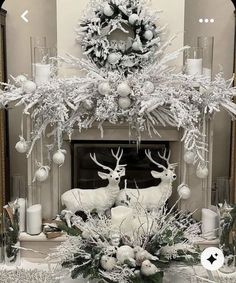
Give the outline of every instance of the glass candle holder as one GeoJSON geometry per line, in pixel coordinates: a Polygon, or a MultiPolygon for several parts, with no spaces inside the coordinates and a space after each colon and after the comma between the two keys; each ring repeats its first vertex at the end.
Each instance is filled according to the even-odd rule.
{"type": "Polygon", "coordinates": [[[214,37],[209,37],[201,36],[197,38],[197,44],[199,49],[200,47],[203,51],[203,67],[202,74],[207,77],[211,80],[212,79],[213,61],[213,57],[214,41],[214,37]]]}
{"type": "Polygon", "coordinates": [[[197,76],[202,75],[203,67],[203,52],[202,48],[196,47],[190,47],[189,49],[185,50],[185,73],[188,75],[197,76]]]}
{"type": "Polygon", "coordinates": [[[31,74],[33,78],[34,76],[34,50],[37,46],[38,47],[46,48],[46,38],[45,36],[41,37],[42,36],[38,36],[34,37],[30,37],[30,41],[31,55],[31,63],[32,61],[31,68],[31,74]]]}

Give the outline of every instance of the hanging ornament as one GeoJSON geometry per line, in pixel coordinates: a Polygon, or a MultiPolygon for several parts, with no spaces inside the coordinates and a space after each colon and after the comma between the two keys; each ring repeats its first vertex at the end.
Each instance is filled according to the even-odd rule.
{"type": "Polygon", "coordinates": [[[20,153],[26,153],[28,149],[28,144],[22,136],[20,136],[20,141],[17,142],[15,146],[16,151],[20,153]]]}
{"type": "Polygon", "coordinates": [[[111,93],[111,89],[109,83],[107,82],[103,82],[99,84],[98,88],[98,92],[102,95],[107,95],[111,93]]]}
{"type": "Polygon", "coordinates": [[[139,16],[137,14],[133,14],[129,16],[129,23],[132,25],[136,25],[137,24],[139,20],[139,16]]]}
{"type": "Polygon", "coordinates": [[[132,45],[132,49],[136,51],[141,51],[142,49],[142,43],[137,41],[134,41],[132,45]]]}
{"type": "Polygon", "coordinates": [[[64,163],[65,159],[66,150],[59,149],[55,154],[54,152],[53,158],[53,162],[58,165],[60,165],[60,166],[64,163]]]}
{"type": "Polygon", "coordinates": [[[32,81],[27,80],[27,82],[26,80],[23,84],[23,91],[27,94],[33,93],[37,88],[36,84],[32,81]]]}
{"type": "Polygon", "coordinates": [[[155,90],[155,85],[150,81],[146,81],[143,86],[144,91],[148,94],[150,94],[154,92],[155,90]]]}
{"type": "Polygon", "coordinates": [[[22,87],[23,84],[25,84],[23,83],[27,81],[27,79],[24,75],[20,75],[15,78],[15,83],[17,87],[22,87]]]}
{"type": "Polygon", "coordinates": [[[130,107],[131,103],[131,101],[129,97],[120,97],[118,101],[118,103],[121,109],[122,108],[124,110],[128,109],[130,107]]]}
{"type": "Polygon", "coordinates": [[[207,167],[205,166],[202,167],[201,165],[199,166],[198,167],[196,173],[197,177],[201,179],[204,179],[208,177],[209,172],[207,167]]]}
{"type": "Polygon", "coordinates": [[[113,65],[117,64],[120,60],[122,56],[121,54],[117,53],[111,53],[108,55],[108,59],[107,59],[110,64],[113,65]]]}
{"type": "Polygon", "coordinates": [[[188,164],[193,164],[195,159],[195,155],[194,152],[190,151],[186,151],[188,152],[185,152],[184,157],[184,161],[188,164]]]}
{"type": "Polygon", "coordinates": [[[152,40],[153,36],[154,36],[152,31],[150,30],[146,30],[144,34],[144,38],[147,40],[152,40]]]}
{"type": "Polygon", "coordinates": [[[83,103],[83,108],[87,110],[92,110],[94,107],[94,102],[91,100],[85,100],[83,103]]]}
{"type": "Polygon", "coordinates": [[[134,259],[135,256],[133,248],[129,247],[131,246],[126,245],[119,247],[117,250],[116,256],[119,263],[123,264],[126,260],[129,260],[134,259]]]}
{"type": "Polygon", "coordinates": [[[36,180],[40,182],[43,182],[48,178],[49,174],[50,167],[48,166],[43,166],[39,163],[38,163],[39,165],[37,166],[40,166],[35,173],[34,179],[33,182],[36,180]]]}
{"type": "Polygon", "coordinates": [[[123,97],[127,97],[131,92],[131,89],[127,82],[123,82],[119,84],[117,88],[117,93],[118,91],[119,96],[123,97]]]}
{"type": "Polygon", "coordinates": [[[182,184],[178,186],[177,191],[181,199],[186,200],[190,198],[191,196],[191,191],[189,187],[185,184],[182,184]]]}
{"type": "Polygon", "coordinates": [[[103,269],[107,271],[112,271],[115,267],[117,263],[117,260],[113,257],[105,255],[104,254],[101,258],[100,263],[103,269]]]}
{"type": "Polygon", "coordinates": [[[107,3],[108,4],[105,4],[103,11],[104,15],[109,16],[107,17],[111,17],[114,13],[114,11],[111,6],[107,3]]]}

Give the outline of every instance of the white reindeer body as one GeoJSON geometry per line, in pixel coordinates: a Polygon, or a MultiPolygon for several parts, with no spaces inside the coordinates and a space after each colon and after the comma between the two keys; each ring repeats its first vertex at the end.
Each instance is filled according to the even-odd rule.
{"type": "Polygon", "coordinates": [[[167,161],[167,168],[160,164],[156,162],[152,159],[150,151],[146,151],[145,153],[150,160],[159,167],[163,169],[163,172],[151,171],[152,176],[157,179],[160,178],[161,182],[159,185],[141,189],[132,189],[126,188],[120,192],[118,196],[116,201],[116,205],[122,205],[137,206],[137,204],[141,204],[142,207],[148,210],[152,210],[157,209],[163,206],[170,197],[172,193],[172,183],[176,178],[174,171],[175,164],[169,164],[170,154],[167,159],[165,157],[166,151],[162,157],[159,153],[160,157],[167,161]]]}
{"type": "Polygon", "coordinates": [[[109,183],[106,187],[102,187],[95,189],[83,189],[75,188],[66,192],[61,196],[62,205],[66,205],[66,209],[71,211],[74,213],[78,211],[90,212],[95,211],[98,213],[104,213],[105,211],[113,206],[118,195],[120,190],[119,186],[120,178],[125,175],[125,165],[118,165],[123,153],[119,148],[116,154],[112,150],[112,155],[116,158],[117,162],[116,166],[114,170],[108,167],[103,165],[97,161],[95,154],[90,156],[93,161],[104,169],[109,171],[109,173],[98,172],[98,174],[103,180],[107,179],[109,183]]]}

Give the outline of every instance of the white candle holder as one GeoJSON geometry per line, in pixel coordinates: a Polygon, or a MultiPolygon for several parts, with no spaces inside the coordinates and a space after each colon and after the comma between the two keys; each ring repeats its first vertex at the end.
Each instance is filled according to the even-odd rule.
{"type": "Polygon", "coordinates": [[[38,47],[46,48],[46,37],[44,36],[31,36],[30,39],[31,56],[31,74],[33,78],[34,76],[34,50],[37,46],[38,47]]]}
{"type": "Polygon", "coordinates": [[[187,75],[198,76],[202,75],[203,69],[203,52],[202,48],[196,47],[190,47],[190,48],[185,50],[185,72],[187,75]]]}

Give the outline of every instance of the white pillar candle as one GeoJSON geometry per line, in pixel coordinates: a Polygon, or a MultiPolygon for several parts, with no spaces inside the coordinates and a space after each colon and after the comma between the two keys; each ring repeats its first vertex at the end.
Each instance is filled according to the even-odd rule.
{"type": "Polygon", "coordinates": [[[41,233],[42,229],[42,206],[39,204],[37,204],[32,206],[27,209],[27,233],[31,235],[36,235],[41,233]]]}
{"type": "Polygon", "coordinates": [[[111,219],[112,225],[115,229],[119,229],[121,232],[122,233],[128,235],[131,233],[132,233],[132,229],[133,213],[133,209],[131,208],[126,207],[122,206],[118,206],[116,207],[111,209],[111,219]]]}
{"type": "Polygon", "coordinates": [[[38,85],[48,82],[50,78],[50,64],[45,64],[37,63],[35,64],[34,65],[35,79],[35,83],[38,85]]]}
{"type": "Polygon", "coordinates": [[[26,200],[24,198],[20,198],[18,199],[19,211],[19,231],[21,232],[25,231],[25,226],[26,210],[26,200]]]}
{"type": "Polygon", "coordinates": [[[218,214],[215,212],[209,209],[203,208],[202,211],[202,235],[205,239],[210,240],[216,239],[219,226],[218,214]]]}
{"type": "Polygon", "coordinates": [[[192,76],[202,75],[202,68],[203,68],[202,64],[202,60],[201,58],[199,59],[187,59],[187,66],[186,71],[188,75],[194,75],[192,76]]]}

